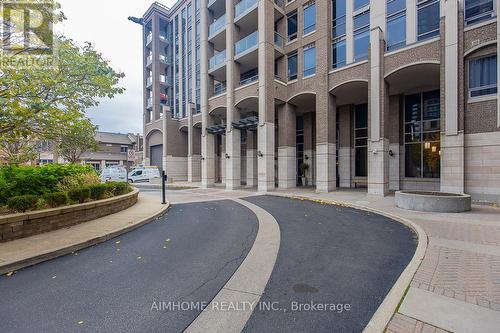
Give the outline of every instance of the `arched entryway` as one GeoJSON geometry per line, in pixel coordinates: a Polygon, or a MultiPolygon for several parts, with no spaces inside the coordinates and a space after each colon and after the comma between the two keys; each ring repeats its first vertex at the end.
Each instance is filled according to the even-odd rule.
{"type": "Polygon", "coordinates": [[[410,64],[387,73],[385,80],[389,88],[389,94],[386,136],[389,140],[390,148],[389,170],[390,190],[415,189],[433,191],[440,191],[441,129],[440,66],[439,62],[429,61],[410,64]]]}
{"type": "Polygon", "coordinates": [[[336,105],[336,154],[337,176],[337,186],[341,188],[367,188],[368,164],[368,81],[364,80],[351,80],[340,84],[334,87],[330,90],[330,94],[335,97],[336,105]]]}

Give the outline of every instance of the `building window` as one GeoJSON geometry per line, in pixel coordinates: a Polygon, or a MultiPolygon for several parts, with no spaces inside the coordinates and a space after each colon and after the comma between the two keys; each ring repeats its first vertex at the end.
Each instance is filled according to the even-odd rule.
{"type": "Polygon", "coordinates": [[[418,0],[417,7],[418,16],[417,21],[418,21],[417,28],[417,40],[424,40],[439,35],[440,25],[440,0],[418,0]]]}
{"type": "Polygon", "coordinates": [[[368,138],[368,105],[366,104],[355,105],[354,120],[354,136],[355,158],[355,177],[367,177],[368,162],[367,158],[368,138]]]}
{"type": "Polygon", "coordinates": [[[402,47],[406,45],[406,0],[387,0],[387,50],[393,50],[402,47]]]}
{"type": "Polygon", "coordinates": [[[354,60],[357,61],[363,60],[368,58],[368,52],[370,40],[370,33],[369,29],[370,25],[370,14],[369,7],[354,16],[353,22],[354,28],[354,60]]]}
{"type": "Polygon", "coordinates": [[[120,153],[126,153],[124,154],[128,153],[128,147],[126,146],[121,146],[120,149],[120,153]]]}
{"type": "Polygon", "coordinates": [[[287,59],[288,73],[288,80],[293,80],[297,79],[297,53],[296,51],[288,55],[287,59]]]}
{"type": "Polygon", "coordinates": [[[310,2],[304,6],[304,35],[314,32],[316,28],[316,7],[315,2],[310,2]]]}
{"type": "Polygon", "coordinates": [[[469,96],[470,98],[488,95],[493,95],[497,93],[497,56],[495,55],[476,59],[469,60],[469,96]]]}
{"type": "Polygon", "coordinates": [[[332,8],[333,12],[332,15],[333,19],[332,26],[332,36],[333,40],[332,47],[332,68],[338,68],[346,64],[346,0],[333,0],[332,4],[332,8]]]}
{"type": "Polygon", "coordinates": [[[304,69],[303,76],[306,77],[314,75],[316,72],[316,50],[315,45],[314,43],[304,47],[304,69]]]}
{"type": "Polygon", "coordinates": [[[332,53],[333,69],[338,68],[344,66],[346,63],[346,41],[347,40],[343,39],[333,43],[332,49],[332,53]]]}
{"type": "Polygon", "coordinates": [[[465,0],[464,9],[465,21],[467,25],[475,23],[492,18],[494,16],[495,8],[494,1],[490,0],[465,0]]]}
{"type": "Polygon", "coordinates": [[[412,178],[440,178],[440,95],[438,90],[435,91],[410,95],[405,97],[405,122],[404,126],[405,156],[405,177],[412,178]]]}
{"type": "Polygon", "coordinates": [[[359,10],[359,9],[369,5],[370,1],[368,0],[354,0],[354,11],[359,10]]]}
{"type": "Polygon", "coordinates": [[[295,40],[297,37],[298,26],[297,25],[297,11],[295,11],[287,15],[287,40],[290,41],[295,40]]]}

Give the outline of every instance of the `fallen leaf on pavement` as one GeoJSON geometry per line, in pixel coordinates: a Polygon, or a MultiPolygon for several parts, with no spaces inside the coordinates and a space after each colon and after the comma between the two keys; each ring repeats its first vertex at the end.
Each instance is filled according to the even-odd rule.
{"type": "Polygon", "coordinates": [[[15,273],[13,272],[9,272],[6,274],[5,275],[10,277],[11,276],[15,273]]]}
{"type": "Polygon", "coordinates": [[[78,321],[79,326],[80,325],[84,323],[84,321],[78,321]]]}
{"type": "Polygon", "coordinates": [[[119,240],[114,243],[116,244],[120,244],[122,242],[119,240]]]}

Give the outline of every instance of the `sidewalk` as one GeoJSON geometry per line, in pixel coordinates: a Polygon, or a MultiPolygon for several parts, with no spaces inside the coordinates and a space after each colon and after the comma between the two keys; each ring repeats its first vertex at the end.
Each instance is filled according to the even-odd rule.
{"type": "Polygon", "coordinates": [[[159,196],[147,195],[140,193],[137,204],[120,212],[74,226],[0,244],[0,274],[4,274],[15,270],[58,257],[107,240],[148,223],[164,213],[170,205],[161,205],[159,196]]]}
{"type": "Polygon", "coordinates": [[[344,202],[379,210],[408,219],[422,227],[429,237],[429,244],[423,261],[412,281],[406,297],[387,327],[387,332],[417,333],[422,332],[497,332],[500,325],[500,209],[488,206],[474,205],[471,212],[456,214],[415,212],[396,208],[393,195],[384,198],[367,195],[364,191],[342,190],[326,194],[318,194],[310,190],[295,189],[290,191],[277,191],[277,194],[297,196],[334,202],[344,202]]]}

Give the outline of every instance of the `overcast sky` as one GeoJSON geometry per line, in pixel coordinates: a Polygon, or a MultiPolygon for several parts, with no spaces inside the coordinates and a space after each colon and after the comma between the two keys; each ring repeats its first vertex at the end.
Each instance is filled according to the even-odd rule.
{"type": "MultiPolygon", "coordinates": [[[[60,27],[64,34],[82,44],[86,41],[92,42],[98,51],[102,53],[104,57],[110,61],[112,67],[125,73],[126,77],[122,80],[121,84],[127,91],[111,100],[103,99],[97,108],[88,110],[87,114],[101,131],[142,133],[142,109],[143,105],[142,96],[142,50],[141,27],[127,20],[128,16],[141,17],[154,0],[59,0],[67,19],[60,27]]],[[[159,2],[171,7],[176,0],[163,0],[159,2]]]]}

